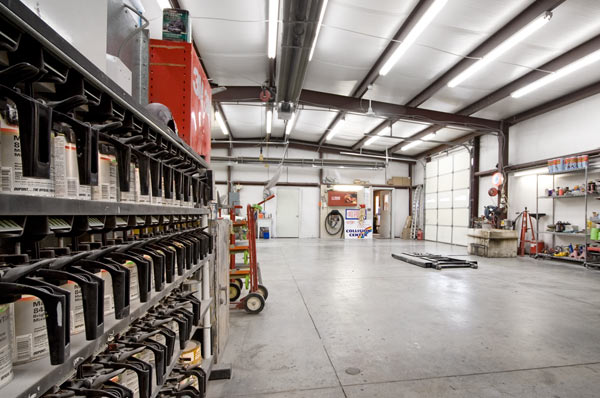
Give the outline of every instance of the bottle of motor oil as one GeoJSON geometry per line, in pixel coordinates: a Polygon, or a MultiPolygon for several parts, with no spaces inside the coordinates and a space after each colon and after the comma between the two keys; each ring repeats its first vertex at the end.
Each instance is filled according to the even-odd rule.
{"type": "Polygon", "coordinates": [[[50,174],[50,179],[41,179],[23,176],[22,168],[21,145],[19,131],[17,109],[8,103],[0,104],[0,187],[2,192],[48,197],[54,196],[54,181],[52,168],[50,174]]]}
{"type": "MultiPolygon", "coordinates": [[[[102,278],[104,282],[104,316],[110,315],[115,313],[114,299],[114,295],[112,281],[112,277],[108,271],[103,269],[98,273],[96,275],[102,278]]],[[[137,281],[137,275],[136,278],[137,281]]]]}
{"type": "Polygon", "coordinates": [[[98,186],[92,186],[91,199],[99,201],[108,201],[113,202],[117,200],[117,164],[116,157],[109,149],[107,145],[100,145],[100,149],[98,155],[98,186]]]}
{"type": "MultiPolygon", "coordinates": [[[[73,139],[71,130],[67,127],[60,127],[62,128],[54,133],[54,141],[52,161],[52,165],[54,173],[55,197],[60,198],[78,199],[80,194],[79,174],[78,167],[76,146],[73,139]]],[[[87,198],[83,197],[82,199],[89,199],[89,194],[87,198]]]]}
{"type": "MultiPolygon", "coordinates": [[[[136,182],[136,169],[135,165],[132,161],[130,164],[130,171],[129,176],[130,184],[130,188],[129,192],[124,191],[120,192],[120,201],[123,202],[133,203],[137,202],[137,199],[139,191],[139,182],[136,182]]],[[[138,173],[139,176],[139,170],[138,173]]]]}
{"type": "Polygon", "coordinates": [[[67,281],[67,283],[62,284],[60,287],[70,292],[70,320],[71,318],[70,327],[71,328],[70,333],[73,335],[85,332],[84,307],[83,301],[83,297],[82,292],[80,286],[76,283],[72,281],[67,281]]]}
{"type": "Polygon", "coordinates": [[[140,171],[139,167],[135,167],[135,183],[137,195],[136,199],[138,203],[150,203],[150,192],[147,193],[149,194],[143,195],[141,194],[140,183],[140,171]]]}
{"type": "Polygon", "coordinates": [[[13,370],[12,366],[13,358],[12,350],[14,322],[13,304],[0,304],[0,389],[7,384],[13,379],[13,370]]]}
{"type": "Polygon", "coordinates": [[[139,285],[138,278],[137,265],[133,261],[129,260],[123,263],[123,266],[129,269],[130,273],[130,300],[133,301],[139,299],[139,285]]]}
{"type": "Polygon", "coordinates": [[[31,295],[24,295],[14,303],[14,324],[15,330],[13,347],[17,348],[13,352],[13,363],[16,364],[28,362],[42,358],[49,354],[49,350],[46,323],[45,319],[46,315],[44,305],[40,299],[31,295]]]}
{"type": "Polygon", "coordinates": [[[201,347],[201,343],[194,340],[189,340],[186,344],[180,356],[180,363],[186,366],[191,366],[198,365],[202,363],[201,347]]]}

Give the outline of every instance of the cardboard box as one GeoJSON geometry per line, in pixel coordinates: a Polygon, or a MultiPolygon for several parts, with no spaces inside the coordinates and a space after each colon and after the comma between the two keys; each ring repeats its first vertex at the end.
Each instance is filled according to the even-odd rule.
{"type": "Polygon", "coordinates": [[[404,177],[394,176],[387,180],[387,184],[390,185],[404,187],[410,187],[411,185],[411,178],[409,177],[404,177]]]}

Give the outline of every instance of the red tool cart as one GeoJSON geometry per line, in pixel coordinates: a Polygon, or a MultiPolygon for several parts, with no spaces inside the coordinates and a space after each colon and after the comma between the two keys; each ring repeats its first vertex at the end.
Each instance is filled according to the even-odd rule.
{"type": "Polygon", "coordinates": [[[211,139],[212,102],[211,87],[196,53],[191,43],[168,41],[151,39],[150,47],[149,103],[157,102],[164,104],[170,109],[177,126],[179,136],[208,161],[210,161],[211,139]]]}
{"type": "MultiPolygon", "coordinates": [[[[262,205],[267,201],[273,199],[275,195],[272,195],[255,205],[247,205],[247,220],[235,220],[235,215],[232,211],[231,217],[233,229],[230,244],[230,303],[233,308],[246,310],[246,312],[256,314],[261,312],[264,308],[266,299],[268,298],[268,290],[262,283],[261,275],[256,253],[256,220],[257,216],[256,207],[262,205]],[[235,230],[239,228],[246,231],[247,242],[236,242],[235,235],[235,230]],[[244,257],[248,260],[241,264],[235,262],[235,258],[236,254],[244,254],[244,257]],[[247,295],[240,299],[239,298],[245,283],[249,291],[247,295]]],[[[236,208],[241,208],[241,206],[236,206],[236,208]]]]}

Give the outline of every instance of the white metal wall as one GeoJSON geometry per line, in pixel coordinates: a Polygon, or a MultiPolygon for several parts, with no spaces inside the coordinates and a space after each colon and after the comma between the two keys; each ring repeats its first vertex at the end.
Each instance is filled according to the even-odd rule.
{"type": "Polygon", "coordinates": [[[425,239],[429,240],[460,245],[467,245],[467,233],[469,222],[469,198],[470,176],[470,156],[468,150],[460,150],[441,157],[436,158],[426,164],[425,177],[425,239]]]}

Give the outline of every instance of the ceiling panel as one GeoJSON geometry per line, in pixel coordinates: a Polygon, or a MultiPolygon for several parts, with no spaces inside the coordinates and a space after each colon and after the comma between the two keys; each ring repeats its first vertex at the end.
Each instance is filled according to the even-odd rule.
{"type": "Polygon", "coordinates": [[[600,68],[598,62],[584,68],[573,74],[567,76],[518,99],[508,97],[494,104],[473,115],[475,116],[496,119],[501,119],[509,117],[564,95],[593,83],[600,81],[600,68]]]}
{"type": "Polygon", "coordinates": [[[345,119],[340,121],[336,127],[337,132],[332,140],[326,142],[330,144],[350,146],[363,137],[367,133],[381,123],[384,119],[376,117],[372,117],[355,114],[346,114],[345,119]]]}
{"type": "Polygon", "coordinates": [[[192,34],[210,77],[215,82],[221,85],[260,85],[267,79],[268,63],[267,52],[267,43],[266,4],[264,0],[251,0],[239,1],[235,0],[203,1],[180,0],[180,4],[189,11],[192,22],[192,34]]]}
{"type": "Polygon", "coordinates": [[[316,142],[318,141],[329,125],[337,114],[337,112],[329,111],[322,109],[301,109],[293,130],[290,135],[291,138],[301,140],[316,142]]]}
{"type": "Polygon", "coordinates": [[[357,0],[331,0],[328,4],[313,58],[309,66],[304,88],[344,95],[349,95],[356,84],[360,82],[366,75],[389,42],[385,39],[393,36],[416,4],[417,0],[398,1],[394,0],[372,0],[368,2],[357,0]]]}
{"type": "Polygon", "coordinates": [[[407,102],[439,77],[487,38],[529,5],[532,1],[514,0],[507,1],[487,0],[463,0],[449,2],[417,40],[417,41],[390,71],[386,76],[379,77],[368,94],[368,98],[389,102],[403,104],[407,102]]]}
{"type": "Polygon", "coordinates": [[[441,90],[432,98],[423,104],[424,108],[450,112],[455,112],[476,101],[529,72],[533,68],[538,67],[593,37],[600,34],[600,1],[594,0],[571,0],[565,2],[554,10],[552,19],[543,27],[528,38],[514,47],[499,59],[465,81],[460,86],[453,88],[446,87],[441,90]]]}
{"type": "Polygon", "coordinates": [[[440,144],[434,143],[423,142],[423,143],[415,147],[413,147],[407,150],[400,150],[394,153],[409,156],[415,155],[423,152],[430,149],[434,148],[440,144]]]}

